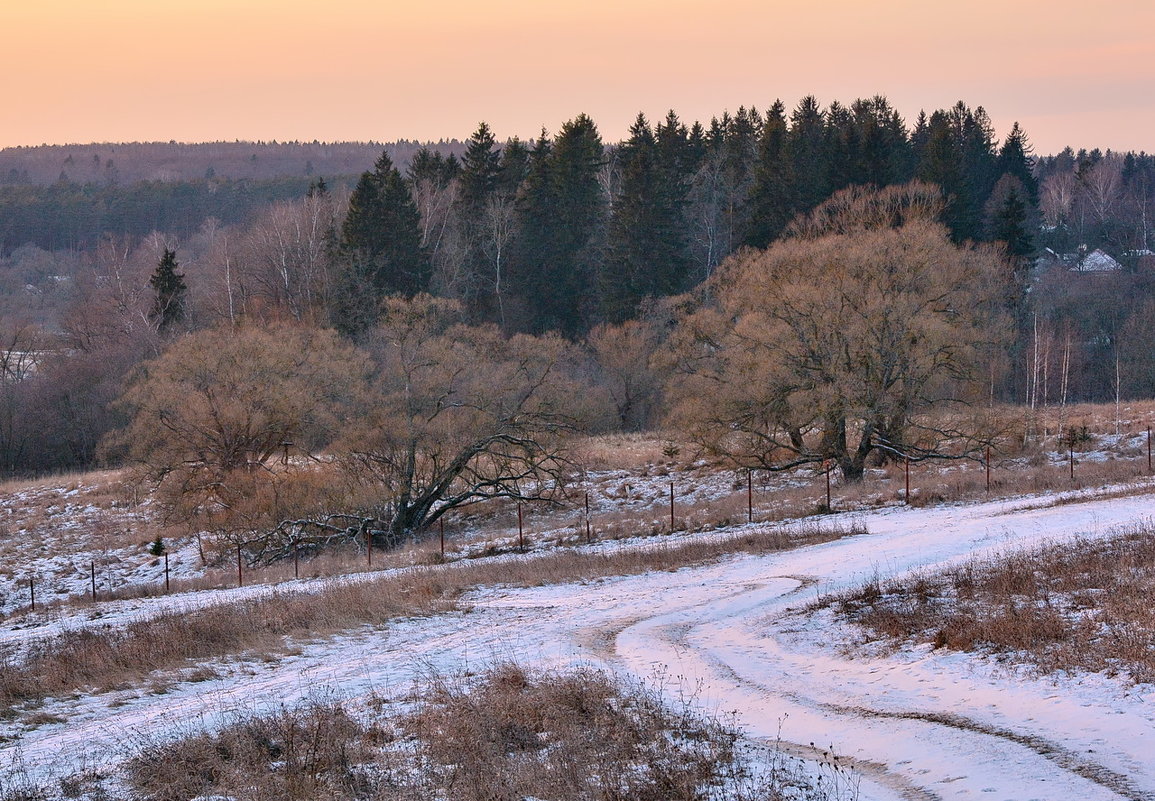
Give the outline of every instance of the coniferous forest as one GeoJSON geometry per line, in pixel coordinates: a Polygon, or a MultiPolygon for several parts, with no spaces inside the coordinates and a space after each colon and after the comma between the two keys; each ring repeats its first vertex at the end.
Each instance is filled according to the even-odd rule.
{"type": "Polygon", "coordinates": [[[744,107],[703,122],[638,116],[623,142],[605,142],[594,120],[583,114],[531,140],[505,139],[483,122],[465,142],[346,147],[329,162],[298,144],[225,149],[202,171],[207,146],[172,146],[173,163],[160,175],[165,146],[141,146],[150,170],[133,168],[133,146],[118,146],[116,161],[81,148],[23,148],[0,151],[0,355],[5,360],[0,415],[0,469],[15,474],[86,465],[118,454],[105,435],[126,425],[131,407],[119,401],[139,364],[162,357],[181,336],[204,329],[282,326],[329,329],[370,351],[390,298],[432,297],[447,302],[438,313],[475,332],[491,325],[505,336],[556,337],[581,355],[571,368],[605,409],[590,414],[602,428],[652,428],[669,418],[664,389],[679,357],[663,356],[693,294],[740,252],[764,249],[801,231],[796,222],[848,187],[930,186],[942,200],[934,212],[955,247],[990,242],[1002,255],[1007,335],[987,366],[989,396],[1029,405],[1155,395],[1155,359],[1145,339],[1155,319],[1155,271],[1149,229],[1155,194],[1155,156],[1092,151],[1037,155],[1019,125],[999,134],[982,108],[962,103],[906,119],[882,97],[826,105],[808,96],[795,106],[744,107]]]}

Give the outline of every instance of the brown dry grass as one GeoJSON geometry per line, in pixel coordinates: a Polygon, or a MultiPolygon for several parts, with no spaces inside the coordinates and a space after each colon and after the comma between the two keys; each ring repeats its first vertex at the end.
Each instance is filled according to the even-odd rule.
{"type": "Polygon", "coordinates": [[[243,801],[383,800],[512,801],[528,798],[574,801],[591,799],[645,801],[780,801],[789,786],[792,798],[802,801],[826,796],[783,763],[768,779],[752,779],[748,755],[736,748],[737,732],[717,720],[692,715],[687,704],[667,707],[658,691],[632,684],[590,668],[561,672],[532,672],[505,662],[472,677],[433,677],[417,690],[418,702],[399,710],[378,703],[355,717],[333,700],[318,700],[272,714],[248,714],[216,733],[196,733],[172,742],[143,742],[127,767],[128,782],[139,797],[153,801],[185,801],[194,797],[228,797],[243,801]]]}
{"type": "Polygon", "coordinates": [[[619,470],[638,471],[660,464],[674,464],[693,448],[675,441],[674,437],[656,433],[648,432],[631,434],[610,434],[586,438],[577,449],[576,454],[579,462],[588,470],[619,470]]]}
{"type": "Polygon", "coordinates": [[[1073,670],[1120,672],[1136,682],[1155,682],[1155,612],[1150,601],[1155,589],[1155,530],[1145,525],[1102,540],[1081,539],[970,562],[939,574],[883,584],[874,582],[836,601],[849,618],[888,639],[932,642],[936,647],[1004,654],[1033,663],[1042,671],[1073,670]]]}
{"type": "Polygon", "coordinates": [[[6,663],[0,671],[0,707],[5,709],[51,696],[143,683],[150,672],[180,668],[199,661],[257,650],[279,650],[290,638],[321,635],[365,624],[378,624],[394,618],[448,610],[465,591],[483,585],[535,586],[665,570],[700,564],[729,554],[773,552],[859,533],[862,529],[810,526],[793,530],[751,529],[737,536],[682,539],[663,547],[586,552],[566,549],[531,557],[502,560],[482,560],[416,568],[355,583],[332,584],[314,592],[291,592],[275,589],[261,597],[188,611],[166,613],[122,628],[74,631],[36,645],[23,661],[6,663]]]}
{"type": "Polygon", "coordinates": [[[697,719],[685,709],[673,713],[663,705],[660,694],[624,686],[604,673],[590,669],[564,674],[531,675],[517,665],[503,664],[490,669],[473,688],[437,679],[423,693],[417,712],[404,722],[405,729],[423,743],[448,801],[488,801],[495,799],[547,798],[562,801],[595,798],[653,801],[706,799],[709,788],[734,768],[736,733],[712,721],[697,719]]]}

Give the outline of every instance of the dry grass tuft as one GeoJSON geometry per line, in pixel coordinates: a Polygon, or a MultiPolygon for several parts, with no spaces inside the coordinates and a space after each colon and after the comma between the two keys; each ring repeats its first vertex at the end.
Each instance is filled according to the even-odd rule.
{"type": "Polygon", "coordinates": [[[331,701],[312,701],[297,708],[270,715],[248,715],[215,734],[201,733],[170,743],[142,743],[137,756],[126,766],[130,784],[139,796],[154,801],[182,801],[206,795],[217,795],[256,801],[382,798],[369,792],[361,767],[373,757],[365,726],[354,720],[340,705],[331,701]]]}
{"type": "Polygon", "coordinates": [[[1136,682],[1155,682],[1155,610],[1149,602],[1155,590],[1155,531],[1149,526],[1125,531],[1108,539],[1082,539],[965,563],[940,574],[881,585],[875,581],[856,592],[834,600],[849,618],[888,639],[930,642],[937,647],[1010,655],[1032,663],[1044,672],[1080,670],[1121,674],[1136,682]]]}
{"type": "Polygon", "coordinates": [[[272,714],[246,714],[216,733],[196,733],[172,742],[142,742],[126,770],[130,788],[147,801],[184,801],[196,797],[227,797],[241,801],[381,800],[510,801],[532,798],[571,801],[630,799],[636,801],[768,801],[829,799],[829,795],[776,754],[772,769],[755,778],[751,770],[751,752],[739,748],[735,729],[692,713],[687,702],[671,709],[657,690],[629,683],[591,667],[564,672],[532,672],[506,662],[472,677],[433,677],[417,690],[418,702],[401,709],[378,703],[355,717],[333,700],[314,701],[272,714]]]}
{"type": "Polygon", "coordinates": [[[629,434],[612,434],[590,437],[583,441],[576,455],[579,461],[587,470],[619,470],[638,471],[647,470],[657,465],[672,466],[694,452],[693,448],[659,432],[629,434]]]}
{"type": "Polygon", "coordinates": [[[516,665],[502,664],[490,669],[471,687],[435,679],[425,691],[417,712],[404,721],[405,730],[424,744],[437,783],[450,801],[488,801],[492,799],[547,798],[562,801],[595,798],[653,801],[705,799],[708,790],[734,769],[736,733],[713,721],[697,719],[684,709],[674,714],[664,706],[658,693],[625,685],[604,673],[590,669],[561,674],[532,675],[516,665]]]}

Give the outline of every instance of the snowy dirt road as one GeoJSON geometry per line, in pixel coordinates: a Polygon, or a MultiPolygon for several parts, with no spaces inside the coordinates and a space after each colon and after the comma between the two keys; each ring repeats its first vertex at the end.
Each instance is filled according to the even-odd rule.
{"type": "Polygon", "coordinates": [[[51,701],[42,710],[66,721],[36,726],[8,722],[0,752],[0,768],[10,772],[22,764],[33,777],[60,776],[81,765],[111,764],[131,753],[140,739],[218,723],[236,712],[272,707],[329,690],[351,700],[367,696],[402,697],[429,668],[450,671],[503,659],[552,667],[589,662],[658,682],[674,697],[690,697],[707,712],[737,712],[739,725],[749,737],[810,758],[829,748],[861,775],[857,797],[864,799],[989,799],[993,801],[1155,799],[1155,687],[1134,687],[1099,676],[1033,678],[1012,666],[919,647],[883,657],[848,655],[842,645],[856,635],[825,612],[804,609],[820,595],[921,569],[932,569],[972,556],[1081,535],[1095,536],[1145,518],[1153,510],[1149,495],[1046,508],[1006,502],[923,509],[892,508],[854,515],[871,533],[779,554],[735,557],[708,566],[586,583],[522,589],[488,588],[469,595],[467,611],[394,623],[300,646],[300,652],[274,661],[236,661],[217,666],[217,679],[51,701]]]}

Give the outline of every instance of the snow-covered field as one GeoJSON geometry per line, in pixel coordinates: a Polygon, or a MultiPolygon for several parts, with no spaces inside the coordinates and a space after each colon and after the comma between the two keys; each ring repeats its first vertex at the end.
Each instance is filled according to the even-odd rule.
{"type": "MultiPolygon", "coordinates": [[[[502,659],[553,667],[592,663],[658,683],[673,697],[690,697],[706,711],[735,712],[746,736],[816,760],[828,749],[857,772],[857,796],[863,799],[1155,799],[1155,688],[1096,675],[1038,677],[1012,664],[919,646],[876,658],[843,646],[858,635],[808,604],[824,594],[981,555],[1076,536],[1102,536],[1152,515],[1151,495],[1139,495],[1056,506],[1027,499],[918,509],[891,507],[852,514],[870,533],[764,557],[736,556],[707,566],[558,586],[478,589],[466,598],[465,611],[393,622],[299,645],[287,655],[267,660],[231,659],[212,666],[217,677],[196,682],[161,676],[146,686],[47,701],[36,713],[0,725],[0,775],[50,779],[83,768],[110,766],[132,752],[142,737],[164,736],[216,725],[237,712],[275,708],[318,693],[335,693],[352,703],[372,697],[399,698],[430,668],[449,672],[502,659]]],[[[11,648],[61,629],[143,619],[163,609],[229,601],[220,591],[102,605],[100,620],[91,620],[92,608],[62,609],[38,626],[14,617],[0,625],[0,641],[11,648]]],[[[645,542],[620,541],[588,547],[645,547],[645,542]]],[[[246,588],[232,593],[268,592],[268,588],[246,588]]],[[[318,584],[300,582],[303,592],[318,584]]]]}

